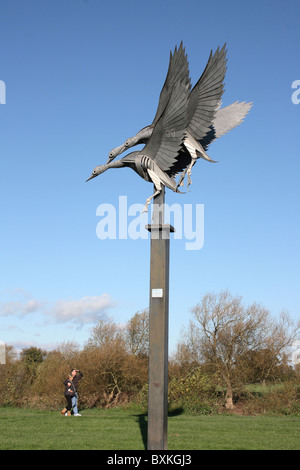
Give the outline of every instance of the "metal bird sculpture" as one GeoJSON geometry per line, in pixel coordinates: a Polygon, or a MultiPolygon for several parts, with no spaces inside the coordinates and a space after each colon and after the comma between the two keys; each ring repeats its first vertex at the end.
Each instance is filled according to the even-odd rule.
{"type": "MultiPolygon", "coordinates": [[[[210,131],[215,114],[220,102],[224,89],[223,81],[225,76],[226,68],[226,51],[225,44],[220,51],[219,47],[213,55],[211,50],[211,53],[206,66],[199,80],[189,94],[186,116],[186,124],[184,146],[181,151],[180,160],[185,163],[183,168],[188,167],[182,175],[178,185],[182,183],[186,171],[190,179],[191,169],[197,158],[202,158],[210,162],[214,162],[207,154],[200,142],[210,131]]],[[[111,151],[108,159],[108,163],[112,161],[115,157],[126,149],[140,143],[146,143],[151,135],[158,116],[166,104],[168,95],[179,74],[178,70],[182,71],[187,77],[189,73],[188,68],[188,64],[184,49],[181,42],[178,52],[175,47],[174,55],[170,57],[169,67],[165,83],[162,89],[157,112],[152,124],[144,128],[133,137],[126,140],[124,144],[111,151]]],[[[190,90],[190,80],[188,77],[189,88],[190,90]]]]}
{"type": "Polygon", "coordinates": [[[225,108],[220,108],[221,100],[224,89],[224,80],[227,62],[225,45],[214,53],[211,52],[206,66],[200,78],[192,90],[190,81],[187,57],[182,44],[170,54],[169,68],[163,87],[161,91],[157,110],[152,124],[142,129],[133,137],[129,139],[122,145],[112,150],[106,164],[95,167],[88,181],[111,168],[130,167],[146,181],[154,183],[155,193],[147,199],[145,209],[153,197],[160,193],[164,185],[176,192],[180,192],[177,188],[182,185],[186,174],[188,175],[188,187],[191,182],[190,176],[192,167],[199,157],[214,163],[205,151],[211,142],[241,123],[252,104],[236,102],[225,108]],[[131,153],[117,161],[113,161],[116,156],[121,154],[125,150],[141,142],[146,144],[142,150],[131,153]],[[181,173],[178,184],[174,177],[181,173]]]}
{"type": "Polygon", "coordinates": [[[177,159],[184,139],[186,113],[187,109],[188,89],[186,80],[175,84],[173,88],[167,104],[163,112],[155,124],[153,131],[146,145],[141,151],[133,152],[119,160],[95,167],[88,181],[111,168],[115,168],[130,167],[146,181],[154,183],[155,191],[153,195],[146,200],[145,211],[152,198],[159,194],[162,190],[164,185],[175,192],[179,192],[174,177],[174,169],[178,163],[177,159]]]}
{"type": "MultiPolygon", "coordinates": [[[[210,54],[205,70],[190,94],[188,104],[186,138],[184,142],[184,147],[181,151],[181,160],[186,162],[186,167],[180,176],[178,186],[182,186],[186,173],[188,177],[187,187],[192,183],[190,177],[192,167],[198,158],[202,158],[210,162],[216,162],[207,155],[206,150],[213,140],[223,135],[241,123],[253,104],[236,102],[220,110],[221,98],[223,91],[223,82],[226,70],[226,52],[225,44],[221,50],[217,49],[214,55],[210,54]]],[[[161,93],[158,110],[152,124],[144,128],[133,137],[127,139],[124,144],[112,150],[109,155],[108,162],[112,160],[130,147],[147,142],[151,135],[159,112],[165,104],[166,96],[170,91],[170,87],[176,80],[180,73],[188,73],[188,64],[184,49],[181,42],[179,49],[175,48],[174,55],[171,54],[167,77],[161,93]]]]}

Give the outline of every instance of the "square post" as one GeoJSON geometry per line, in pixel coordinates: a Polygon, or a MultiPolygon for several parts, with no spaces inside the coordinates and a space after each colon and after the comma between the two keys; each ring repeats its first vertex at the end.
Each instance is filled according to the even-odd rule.
{"type": "Polygon", "coordinates": [[[148,437],[147,450],[167,450],[167,444],[168,394],[168,345],[169,299],[169,254],[170,232],[174,231],[173,227],[164,224],[164,207],[165,191],[163,187],[163,191],[154,199],[154,206],[152,224],[145,227],[151,232],[150,288],[150,306],[149,310],[150,320],[149,359],[148,400],[148,437]]]}

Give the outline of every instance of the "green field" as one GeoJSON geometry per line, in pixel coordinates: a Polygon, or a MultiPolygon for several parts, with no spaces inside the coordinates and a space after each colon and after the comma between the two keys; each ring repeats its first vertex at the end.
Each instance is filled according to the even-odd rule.
{"type": "MultiPolygon", "coordinates": [[[[104,410],[85,410],[82,417],[64,417],[55,412],[39,411],[10,408],[1,408],[0,413],[0,450],[129,450],[144,450],[146,445],[147,421],[146,415],[138,411],[118,409],[104,410]]],[[[284,417],[274,416],[259,416],[255,417],[218,415],[210,416],[198,416],[183,414],[169,416],[168,423],[168,450],[275,450],[300,450],[300,418],[295,416],[284,417]]]]}

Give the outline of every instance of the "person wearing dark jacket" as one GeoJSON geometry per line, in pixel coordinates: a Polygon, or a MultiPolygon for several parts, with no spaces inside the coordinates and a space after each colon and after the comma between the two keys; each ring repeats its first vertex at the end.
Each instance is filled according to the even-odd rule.
{"type": "Polygon", "coordinates": [[[81,416],[78,412],[78,389],[79,381],[82,379],[83,375],[79,370],[73,369],[71,371],[71,376],[73,377],[73,381],[72,382],[74,386],[75,390],[75,394],[72,398],[72,404],[74,416],[81,416]]]}
{"type": "Polygon", "coordinates": [[[64,382],[65,388],[65,392],[64,394],[67,402],[67,406],[61,411],[61,415],[64,415],[71,416],[72,404],[72,399],[75,395],[76,394],[76,390],[73,381],[73,376],[71,375],[70,374],[64,382]]]}

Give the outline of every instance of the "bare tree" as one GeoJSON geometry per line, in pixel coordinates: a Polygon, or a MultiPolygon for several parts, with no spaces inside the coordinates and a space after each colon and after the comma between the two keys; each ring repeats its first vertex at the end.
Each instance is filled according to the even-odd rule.
{"type": "Polygon", "coordinates": [[[291,329],[292,324],[287,315],[282,315],[280,322],[272,320],[269,311],[255,303],[247,307],[243,306],[241,296],[234,297],[227,290],[217,294],[207,293],[198,305],[192,309],[193,318],[199,333],[199,345],[202,361],[212,364],[226,387],[226,408],[233,409],[233,385],[238,372],[237,366],[241,358],[253,351],[267,349],[272,352],[273,363],[279,355],[295,336],[295,330],[291,329]]]}
{"type": "Polygon", "coordinates": [[[118,340],[122,340],[123,336],[123,332],[120,326],[110,319],[101,319],[96,326],[92,329],[91,336],[87,343],[87,348],[97,347],[98,348],[112,341],[118,340]]]}
{"type": "Polygon", "coordinates": [[[149,309],[144,310],[136,313],[128,322],[126,327],[125,338],[128,348],[130,353],[136,355],[148,356],[149,350],[149,309]]]}
{"type": "Polygon", "coordinates": [[[265,346],[269,353],[262,355],[264,359],[261,364],[260,379],[264,384],[269,377],[276,363],[283,363],[286,358],[286,352],[288,347],[291,346],[299,333],[300,329],[300,322],[297,324],[292,320],[288,312],[281,312],[278,319],[271,319],[270,324],[270,333],[267,337],[267,340],[265,346]]]}
{"type": "Polygon", "coordinates": [[[180,339],[177,345],[176,350],[174,356],[175,363],[180,364],[180,370],[186,373],[198,367],[201,362],[201,350],[199,347],[199,337],[200,331],[198,326],[194,324],[191,320],[187,327],[183,327],[180,334],[180,339]]]}

